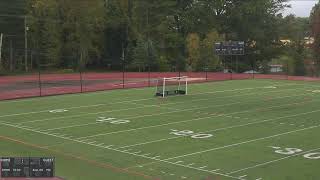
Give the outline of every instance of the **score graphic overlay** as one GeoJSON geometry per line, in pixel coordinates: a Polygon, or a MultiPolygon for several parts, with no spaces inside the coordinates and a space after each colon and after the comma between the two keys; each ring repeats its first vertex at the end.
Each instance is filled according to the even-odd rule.
{"type": "Polygon", "coordinates": [[[40,177],[44,178],[49,177],[54,177],[54,173],[55,159],[50,157],[39,158],[29,157],[15,157],[17,158],[11,157],[3,157],[1,158],[0,159],[0,177],[4,177],[2,178],[9,177],[7,178],[14,177],[22,177],[26,178],[33,177],[40,177]]]}

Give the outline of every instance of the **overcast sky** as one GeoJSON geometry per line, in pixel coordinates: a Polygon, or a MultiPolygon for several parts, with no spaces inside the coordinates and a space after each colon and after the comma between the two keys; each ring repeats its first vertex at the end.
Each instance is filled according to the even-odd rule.
{"type": "Polygon", "coordinates": [[[283,14],[286,15],[290,14],[294,14],[299,17],[309,17],[311,11],[313,6],[317,3],[317,0],[290,0],[292,1],[288,2],[292,7],[285,10],[283,14]]]}

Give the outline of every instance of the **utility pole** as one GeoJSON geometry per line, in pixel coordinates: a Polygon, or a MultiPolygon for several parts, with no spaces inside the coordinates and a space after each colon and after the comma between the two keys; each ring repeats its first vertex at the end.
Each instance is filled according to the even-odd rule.
{"type": "Polygon", "coordinates": [[[0,70],[2,66],[2,49],[3,37],[3,33],[1,33],[0,38],[0,70]]]}
{"type": "Polygon", "coordinates": [[[13,71],[13,46],[12,39],[10,39],[10,71],[13,71]]]}
{"type": "Polygon", "coordinates": [[[109,2],[109,0],[105,0],[105,8],[108,8],[109,2]]]}
{"type": "Polygon", "coordinates": [[[146,11],[147,15],[146,19],[147,21],[147,34],[146,32],[147,36],[147,53],[148,69],[148,85],[150,88],[151,84],[150,80],[151,66],[150,68],[151,64],[150,55],[149,38],[149,4],[147,7],[147,13],[146,11]]]}
{"type": "Polygon", "coordinates": [[[125,50],[123,42],[122,45],[122,67],[123,65],[122,70],[122,77],[123,83],[122,81],[123,88],[124,90],[125,86],[125,67],[126,69],[125,64],[125,50]]]}
{"type": "Polygon", "coordinates": [[[28,32],[27,21],[27,16],[25,16],[24,21],[25,37],[25,70],[27,73],[28,69],[28,41],[27,34],[28,36],[27,30],[28,32]]]}

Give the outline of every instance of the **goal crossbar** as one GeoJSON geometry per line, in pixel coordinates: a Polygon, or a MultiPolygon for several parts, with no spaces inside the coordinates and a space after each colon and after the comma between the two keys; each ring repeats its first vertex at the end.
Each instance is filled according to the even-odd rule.
{"type": "Polygon", "coordinates": [[[156,96],[161,96],[163,97],[171,95],[187,95],[188,91],[188,77],[186,76],[182,76],[184,77],[178,77],[162,78],[157,80],[157,87],[156,96]]]}

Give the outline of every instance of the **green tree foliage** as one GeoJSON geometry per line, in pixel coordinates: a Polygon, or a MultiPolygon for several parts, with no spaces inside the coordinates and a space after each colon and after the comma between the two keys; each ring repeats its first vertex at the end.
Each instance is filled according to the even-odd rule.
{"type": "Polygon", "coordinates": [[[6,71],[12,68],[16,67],[16,69],[22,68],[23,64],[22,60],[24,53],[24,49],[23,51],[24,45],[24,16],[23,16],[26,12],[26,4],[27,4],[26,0],[12,0],[8,1],[2,0],[4,1],[0,1],[0,33],[3,33],[2,60],[0,66],[5,67],[1,69],[1,71],[5,70],[6,71]],[[10,62],[10,48],[11,44],[15,51],[14,50],[15,57],[15,62],[10,62]],[[12,66],[9,65],[12,63],[12,66]]]}
{"type": "MultiPolygon", "coordinates": [[[[235,40],[245,41],[247,45],[246,49],[247,55],[240,60],[245,64],[250,64],[255,61],[259,64],[266,64],[283,53],[283,47],[278,41],[282,38],[299,39],[303,38],[307,21],[289,16],[284,18],[279,13],[285,6],[285,0],[186,0],[48,0],[29,0],[23,14],[27,13],[28,25],[30,29],[30,48],[37,53],[38,63],[51,65],[61,68],[91,68],[108,68],[112,70],[121,70],[124,58],[127,67],[137,71],[182,70],[202,71],[206,68],[210,70],[221,70],[221,64],[213,50],[213,44],[218,41],[235,40]]],[[[248,70],[252,67],[242,65],[241,71],[248,70]]],[[[14,7],[13,5],[7,4],[6,6],[14,7]]]]}
{"type": "Polygon", "coordinates": [[[78,67],[84,66],[90,63],[90,58],[97,58],[101,57],[102,44],[103,42],[99,39],[102,37],[105,25],[104,20],[104,7],[96,0],[89,1],[55,0],[33,0],[30,4],[28,16],[31,33],[33,47],[39,52],[40,60],[40,64],[52,64],[58,66],[73,67],[77,66],[78,67]]]}
{"type": "MultiPolygon", "coordinates": [[[[314,38],[313,48],[314,58],[317,60],[315,61],[316,67],[316,72],[320,72],[320,22],[320,0],[314,7],[310,16],[310,19],[312,31],[311,33],[314,38]]],[[[318,73],[317,75],[319,76],[320,74],[318,73]]]]}
{"type": "Polygon", "coordinates": [[[203,67],[205,67],[205,70],[212,71],[217,71],[222,70],[220,66],[221,64],[220,60],[219,60],[218,56],[216,56],[213,50],[214,49],[214,45],[215,43],[223,41],[223,37],[219,35],[217,31],[214,29],[212,30],[206,34],[206,36],[201,43],[201,47],[200,56],[201,54],[200,60],[197,66],[197,70],[199,71],[203,71],[204,70],[203,67]]]}
{"type": "Polygon", "coordinates": [[[187,37],[186,42],[187,40],[186,45],[188,54],[187,61],[187,70],[190,71],[195,70],[198,63],[199,63],[200,59],[200,37],[195,33],[190,33],[187,37]]]}

